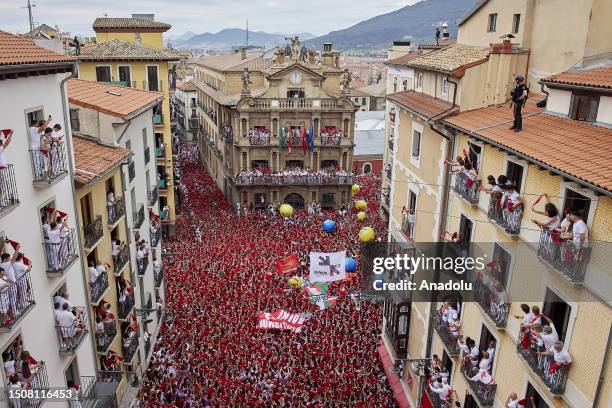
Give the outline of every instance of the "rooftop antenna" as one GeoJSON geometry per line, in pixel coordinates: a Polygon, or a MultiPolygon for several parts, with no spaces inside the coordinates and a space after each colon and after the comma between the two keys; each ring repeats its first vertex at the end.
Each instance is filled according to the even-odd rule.
{"type": "Polygon", "coordinates": [[[249,42],[249,33],[248,18],[246,21],[246,45],[248,48],[249,42]]]}
{"type": "Polygon", "coordinates": [[[33,8],[37,6],[34,4],[32,4],[31,0],[27,0],[27,5],[21,8],[25,8],[28,10],[29,24],[30,28],[30,32],[34,30],[33,8]]]}

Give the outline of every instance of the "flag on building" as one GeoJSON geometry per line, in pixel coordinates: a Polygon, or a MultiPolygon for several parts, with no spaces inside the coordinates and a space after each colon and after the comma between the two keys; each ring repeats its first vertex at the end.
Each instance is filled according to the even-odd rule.
{"type": "Polygon", "coordinates": [[[312,155],[314,151],[314,129],[312,123],[311,124],[309,131],[308,138],[310,153],[312,155]]]}
{"type": "Polygon", "coordinates": [[[285,127],[281,127],[280,141],[279,146],[281,151],[287,144],[287,133],[285,127]]]}
{"type": "Polygon", "coordinates": [[[306,134],[306,129],[304,124],[302,124],[301,131],[301,141],[304,154],[304,157],[307,153],[308,147],[307,143],[306,134]]]}
{"type": "Polygon", "coordinates": [[[294,133],[293,129],[289,126],[288,129],[288,152],[291,153],[293,144],[293,139],[294,133]]]}
{"type": "Polygon", "coordinates": [[[342,251],[340,252],[329,253],[311,252],[310,255],[310,267],[309,280],[312,282],[328,282],[346,279],[345,261],[346,257],[346,251],[342,251]]]}
{"type": "Polygon", "coordinates": [[[284,258],[276,261],[276,265],[278,273],[284,274],[285,273],[295,272],[299,266],[299,259],[296,254],[292,254],[284,258]]]}

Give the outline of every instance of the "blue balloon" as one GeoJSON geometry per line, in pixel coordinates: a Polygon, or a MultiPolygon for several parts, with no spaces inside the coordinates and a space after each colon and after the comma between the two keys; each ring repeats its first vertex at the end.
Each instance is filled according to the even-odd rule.
{"type": "Polygon", "coordinates": [[[357,267],[357,263],[355,259],[351,257],[347,257],[345,260],[345,268],[346,272],[353,272],[355,271],[357,267]]]}
{"type": "Polygon", "coordinates": [[[334,221],[328,219],[323,222],[323,229],[326,233],[330,233],[334,232],[336,225],[334,221]]]}

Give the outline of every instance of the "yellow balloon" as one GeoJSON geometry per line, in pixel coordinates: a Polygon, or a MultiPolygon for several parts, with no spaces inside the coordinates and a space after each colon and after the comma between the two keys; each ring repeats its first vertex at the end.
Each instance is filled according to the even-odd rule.
{"type": "Polygon", "coordinates": [[[357,194],[360,190],[360,186],[357,184],[353,184],[352,187],[352,194],[357,194]]]}
{"type": "Polygon", "coordinates": [[[280,206],[279,211],[281,215],[282,216],[288,218],[286,217],[291,217],[294,211],[293,207],[289,204],[285,203],[280,206]]]}
{"type": "Polygon", "coordinates": [[[301,277],[297,276],[292,276],[289,280],[289,286],[294,289],[297,289],[302,287],[303,281],[301,277]]]}
{"type": "Polygon", "coordinates": [[[365,221],[367,217],[365,212],[364,211],[360,211],[357,215],[358,222],[359,221],[365,221]]]}
{"type": "Polygon", "coordinates": [[[355,208],[360,209],[358,210],[363,210],[367,209],[367,204],[365,200],[359,200],[355,202],[355,208]]]}
{"type": "Polygon", "coordinates": [[[359,238],[362,243],[366,243],[373,240],[375,237],[375,230],[371,227],[363,227],[359,232],[359,238]]]}

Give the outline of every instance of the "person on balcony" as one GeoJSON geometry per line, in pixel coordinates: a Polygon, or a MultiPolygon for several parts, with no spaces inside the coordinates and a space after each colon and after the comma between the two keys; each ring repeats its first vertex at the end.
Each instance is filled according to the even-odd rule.
{"type": "Polygon", "coordinates": [[[429,385],[429,389],[440,397],[440,399],[445,400],[452,395],[452,390],[446,379],[438,378],[437,380],[430,383],[429,385]]]}
{"type": "Polygon", "coordinates": [[[13,283],[6,275],[4,268],[0,266],[0,308],[1,324],[9,324],[12,320],[12,315],[14,308],[14,300],[15,296],[13,293],[14,291],[10,289],[13,283]]]}
{"type": "Polygon", "coordinates": [[[52,215],[51,220],[52,220],[49,226],[48,235],[49,252],[51,253],[51,267],[55,270],[61,269],[65,264],[66,249],[63,248],[62,241],[62,237],[69,229],[66,216],[59,225],[52,215]]]}
{"type": "Polygon", "coordinates": [[[19,361],[18,366],[18,375],[22,383],[26,387],[31,387],[31,383],[33,378],[38,372],[42,366],[38,361],[33,358],[27,350],[22,350],[19,361]]]}
{"type": "Polygon", "coordinates": [[[111,241],[112,248],[111,246],[111,253],[115,267],[116,269],[119,265],[119,263],[118,256],[124,248],[126,244],[119,241],[120,240],[116,238],[111,241]]]}
{"type": "Polygon", "coordinates": [[[531,207],[532,212],[542,215],[546,218],[542,221],[536,219],[532,219],[532,222],[539,226],[540,228],[545,229],[553,230],[560,225],[559,213],[557,207],[552,203],[551,203],[547,194],[542,194],[535,200],[531,207]],[[535,208],[542,198],[544,198],[544,207],[543,211],[539,210],[535,208]]]}
{"type": "MultiPolygon", "coordinates": [[[[8,166],[4,153],[6,148],[10,145],[14,132],[11,128],[8,133],[4,139],[0,137],[0,172],[8,166]]],[[[0,203],[0,205],[5,205],[5,203],[0,203]]],[[[1,195],[2,191],[0,191],[1,195]]],[[[4,196],[3,193],[2,196],[4,196]]]]}
{"type": "Polygon", "coordinates": [[[556,341],[550,350],[542,352],[538,352],[538,356],[542,356],[553,355],[553,362],[549,369],[549,373],[553,374],[560,368],[565,366],[569,366],[573,361],[569,353],[564,346],[564,343],[560,341],[556,341]]]}
{"type": "Polygon", "coordinates": [[[72,312],[70,307],[68,303],[64,303],[61,307],[61,311],[57,314],[56,319],[60,331],[61,337],[62,342],[64,347],[73,347],[73,338],[77,333],[77,316],[72,312]]]}
{"type": "Polygon", "coordinates": [[[533,397],[527,397],[519,400],[518,395],[514,392],[512,392],[507,399],[504,408],[526,408],[528,403],[531,402],[531,406],[532,408],[536,408],[535,403],[533,399],[533,397]]]}
{"type": "Polygon", "coordinates": [[[48,126],[52,119],[50,114],[46,121],[42,120],[39,121],[35,119],[32,120],[29,130],[29,137],[31,154],[35,175],[40,178],[44,173],[44,164],[43,159],[40,152],[41,146],[41,140],[43,136],[44,131],[48,126]]]}
{"type": "Polygon", "coordinates": [[[571,211],[571,216],[570,218],[573,224],[572,227],[572,239],[573,243],[576,248],[585,248],[589,246],[589,236],[588,228],[586,224],[583,219],[583,215],[581,210],[576,209],[571,211]]]}
{"type": "Polygon", "coordinates": [[[89,266],[88,269],[90,279],[90,283],[93,284],[97,280],[100,275],[100,274],[96,268],[95,262],[91,260],[88,263],[89,266]]]}
{"type": "Polygon", "coordinates": [[[115,211],[115,201],[114,190],[113,188],[109,188],[107,195],[107,202],[108,216],[111,223],[115,221],[116,214],[115,211]]]}

